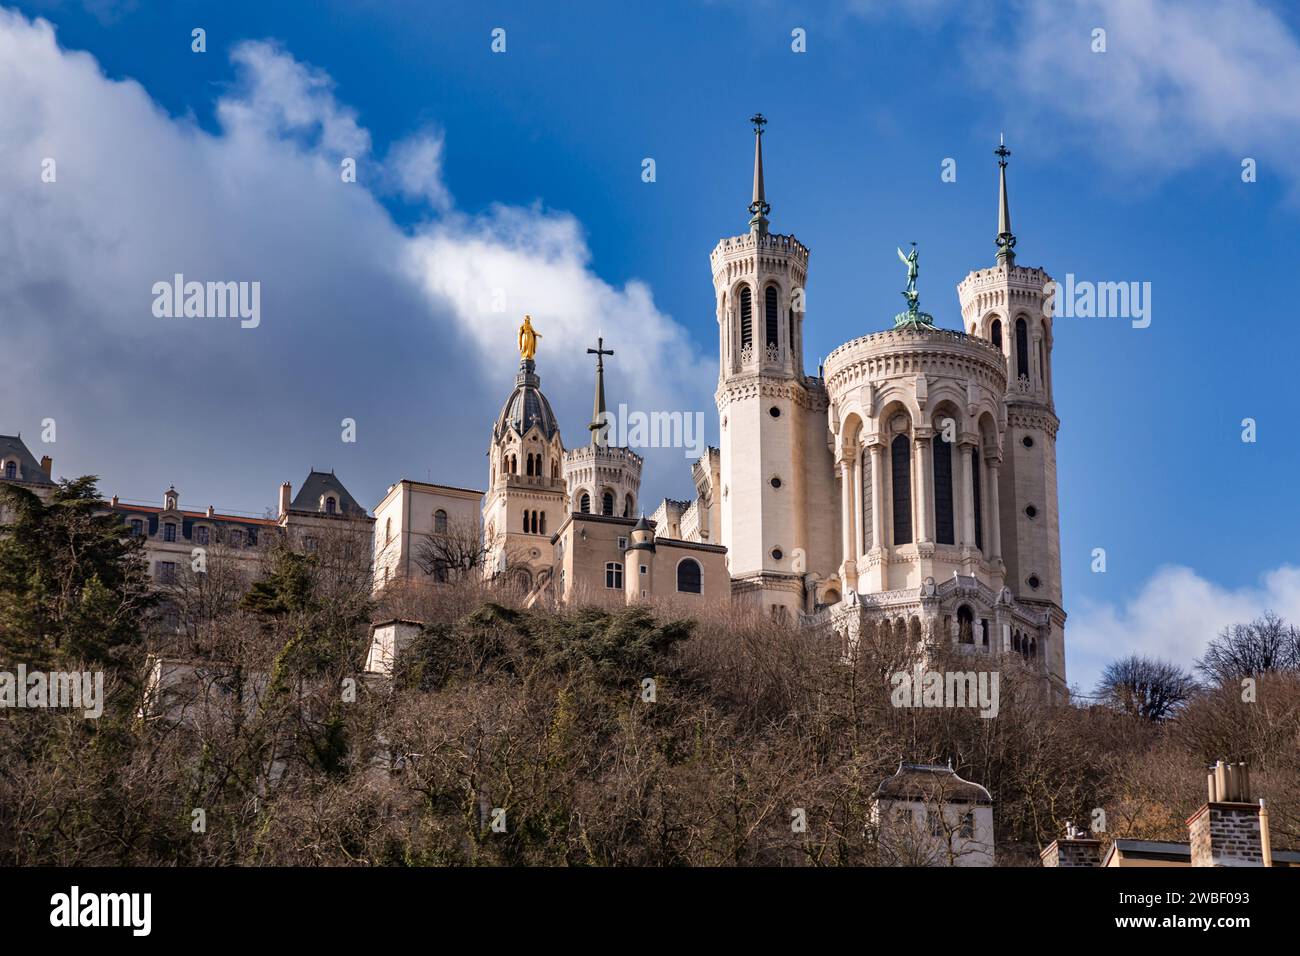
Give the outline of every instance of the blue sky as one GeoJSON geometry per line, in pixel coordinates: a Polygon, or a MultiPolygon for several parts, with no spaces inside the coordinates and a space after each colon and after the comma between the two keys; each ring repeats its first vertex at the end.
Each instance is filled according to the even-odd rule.
{"type": "MultiPolygon", "coordinates": [[[[770,118],[765,145],[772,230],[793,233],[812,248],[805,349],[810,364],[846,339],[885,327],[901,303],[896,245],[921,244],[921,304],[948,328],[960,326],[954,287],[966,272],[992,263],[996,228],[994,145],[1006,133],[1018,261],[1082,279],[1152,283],[1152,325],[1136,330],[1124,319],[1058,319],[1054,355],[1069,678],[1089,686],[1105,658],[1135,649],[1188,662],[1221,624],[1269,607],[1300,619],[1293,364],[1299,340],[1288,291],[1297,267],[1300,46],[1295,13],[1260,2],[1104,0],[1057,3],[762,3],[564,4],[559,14],[535,4],[322,3],[121,3],[23,2],[0,13],[0,285],[0,432],[23,431],[36,454],[53,453],[58,474],[100,473],[104,492],[154,500],[174,481],[188,506],[261,512],[285,478],[298,484],[310,466],[335,468],[355,495],[372,506],[399,476],[483,487],[488,426],[513,381],[513,325],[529,310],[544,337],[538,364],[570,445],[580,440],[590,407],[590,370],[583,351],[599,330],[614,348],[609,397],[651,407],[701,409],[715,441],[716,330],[707,254],[719,238],[745,231],[752,145],[746,117],[758,109],[770,118]],[[148,286],[177,272],[264,282],[263,328],[161,323],[148,313],[148,286]],[[45,155],[58,158],[59,184],[42,186],[32,173],[45,155]],[[358,184],[338,183],[338,156],[360,156],[358,184]],[[508,287],[506,314],[483,310],[484,288],[508,287]],[[60,426],[54,450],[35,441],[47,416],[60,426]],[[358,443],[340,444],[339,420],[358,420],[358,443]],[[1094,547],[1107,549],[1107,573],[1089,571],[1094,547]],[[1258,182],[1241,182],[1242,158],[1258,161],[1258,182]],[[190,51],[193,27],[207,30],[207,53],[190,51]],[[807,53],[791,52],[792,29],[807,30],[807,53]],[[493,28],[506,29],[506,53],[490,52],[493,28]],[[1241,442],[1245,417],[1257,419],[1258,441],[1241,442]],[[957,182],[940,181],[943,159],[956,159],[957,182]],[[1095,27],[1106,29],[1106,53],[1090,51],[1095,27]],[[657,182],[641,182],[643,158],[655,159],[657,182]]],[[[679,453],[651,456],[643,499],[689,494],[689,472],[679,453]]]]}

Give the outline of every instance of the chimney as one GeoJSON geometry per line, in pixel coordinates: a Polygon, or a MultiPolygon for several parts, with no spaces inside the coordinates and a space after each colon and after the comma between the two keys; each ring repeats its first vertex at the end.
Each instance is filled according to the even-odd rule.
{"type": "Polygon", "coordinates": [[[206,511],[206,516],[210,518],[215,517],[215,510],[213,505],[208,505],[206,511]]]}
{"type": "Polygon", "coordinates": [[[1100,863],[1101,841],[1090,836],[1069,824],[1064,837],[1055,840],[1040,853],[1040,858],[1044,867],[1097,867],[1100,863]]]}
{"type": "Polygon", "coordinates": [[[1220,759],[1209,772],[1207,781],[1208,801],[1188,819],[1192,866],[1264,866],[1264,838],[1262,825],[1266,820],[1266,814],[1261,818],[1261,807],[1251,801],[1249,769],[1244,762],[1230,764],[1220,759]]]}
{"type": "Polygon", "coordinates": [[[286,481],[281,484],[279,492],[279,517],[283,517],[289,509],[291,501],[291,483],[286,481]]]}
{"type": "Polygon", "coordinates": [[[43,456],[40,462],[40,466],[43,472],[48,476],[52,477],[52,458],[49,456],[43,456]]]}
{"type": "Polygon", "coordinates": [[[119,505],[119,497],[115,494],[111,497],[110,506],[113,508],[117,508],[119,505]]]}

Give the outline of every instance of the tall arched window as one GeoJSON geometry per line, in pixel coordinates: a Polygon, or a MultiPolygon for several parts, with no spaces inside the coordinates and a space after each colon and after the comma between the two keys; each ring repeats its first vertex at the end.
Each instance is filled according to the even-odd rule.
{"type": "Polygon", "coordinates": [[[17,465],[15,461],[7,461],[4,465],[4,477],[9,480],[13,480],[16,478],[17,470],[17,465]]]}
{"type": "Polygon", "coordinates": [[[972,452],[972,489],[975,544],[977,549],[983,552],[982,509],[982,493],[981,458],[979,450],[975,448],[972,452]]]}
{"type": "Polygon", "coordinates": [[[770,347],[778,347],[779,333],[778,306],[778,293],[775,285],[768,285],[765,291],[765,308],[766,344],[770,347]]]}
{"type": "Polygon", "coordinates": [[[628,518],[632,517],[635,505],[632,495],[630,493],[625,496],[625,500],[623,513],[623,517],[628,518]]]}
{"type": "Polygon", "coordinates": [[[1000,319],[995,319],[992,323],[990,329],[990,336],[992,344],[1001,350],[1003,342],[1002,333],[1002,324],[1000,319]]]}
{"type": "Polygon", "coordinates": [[[935,501],[936,543],[950,545],[955,544],[952,467],[952,444],[945,440],[943,434],[936,435],[932,443],[933,475],[935,501]]]}
{"type": "Polygon", "coordinates": [[[870,451],[864,446],[860,452],[862,480],[862,553],[868,553],[873,545],[873,491],[871,471],[870,451]]]}
{"type": "Polygon", "coordinates": [[[743,286],[740,295],[740,332],[742,349],[752,344],[752,300],[751,291],[748,286],[743,286]]]}
{"type": "Polygon", "coordinates": [[[539,533],[544,534],[546,533],[546,512],[540,512],[539,521],[539,533]]]}
{"type": "Polygon", "coordinates": [[[385,525],[385,544],[389,543],[392,538],[392,518],[387,518],[385,525]]]}
{"type": "Polygon", "coordinates": [[[334,497],[331,496],[326,498],[325,505],[325,510],[327,514],[332,515],[336,514],[337,510],[337,503],[334,497]]]}
{"type": "Polygon", "coordinates": [[[437,509],[434,514],[434,529],[435,533],[443,534],[447,532],[448,518],[446,511],[442,509],[437,509]]]}
{"type": "Polygon", "coordinates": [[[702,587],[702,569],[698,562],[693,559],[686,558],[679,563],[677,569],[677,591],[688,593],[701,593],[702,587]]]}
{"type": "Polygon", "coordinates": [[[891,463],[893,522],[893,544],[898,545],[912,543],[911,487],[911,449],[909,437],[903,433],[895,437],[891,444],[891,463]]]}
{"type": "Polygon", "coordinates": [[[1029,357],[1027,327],[1025,320],[1021,318],[1016,321],[1016,329],[1017,375],[1023,377],[1029,377],[1029,357]]]}
{"type": "Polygon", "coordinates": [[[611,491],[605,491],[602,497],[602,515],[607,516],[614,516],[614,504],[615,500],[614,495],[611,491]]]}
{"type": "Polygon", "coordinates": [[[579,509],[582,514],[589,514],[591,511],[591,500],[590,495],[584,492],[581,496],[580,499],[579,509]]]}
{"type": "Polygon", "coordinates": [[[526,510],[522,512],[522,533],[529,533],[529,512],[526,510]]]}

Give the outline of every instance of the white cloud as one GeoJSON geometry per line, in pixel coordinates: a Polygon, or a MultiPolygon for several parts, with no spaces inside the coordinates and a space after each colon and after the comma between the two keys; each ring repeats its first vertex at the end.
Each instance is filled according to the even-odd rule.
{"type": "Polygon", "coordinates": [[[1266,5],[1256,0],[1031,0],[996,16],[996,25],[969,46],[973,75],[1004,96],[1026,128],[1061,130],[1065,119],[1069,147],[1081,145],[1140,176],[1146,169],[1179,169],[1210,156],[1273,158],[1287,175],[1295,177],[1293,157],[1300,141],[1300,43],[1285,21],[1266,5]],[[1106,53],[1092,53],[1092,30],[1106,30],[1106,53]],[[1051,114],[1054,123],[1034,124],[1044,114],[1051,114]]]}
{"type": "Polygon", "coordinates": [[[1258,585],[1227,589],[1203,578],[1190,568],[1173,565],[1160,568],[1131,600],[1123,604],[1086,604],[1074,610],[1067,624],[1068,676],[1071,683],[1090,693],[1106,662],[1133,653],[1165,659],[1190,669],[1210,640],[1229,624],[1250,622],[1268,609],[1291,621],[1300,624],[1300,566],[1284,565],[1263,575],[1258,585]]]}
{"type": "MultiPolygon", "coordinates": [[[[277,483],[316,467],[335,467],[361,500],[373,504],[387,485],[403,475],[480,486],[490,424],[513,383],[515,326],[528,311],[544,337],[538,366],[571,445],[585,440],[592,374],[584,353],[601,329],[620,354],[611,371],[611,397],[647,408],[710,408],[714,373],[641,282],[613,285],[596,274],[583,230],[571,215],[537,207],[500,207],[481,217],[458,212],[442,176],[443,132],[425,126],[378,158],[355,109],[339,101],[331,78],[269,42],[243,42],[233,50],[234,79],[217,103],[215,133],[164,112],[137,82],[108,80],[92,55],[60,49],[50,24],[0,9],[0,302],[5,348],[0,383],[1,431],[34,431],[47,415],[59,420],[59,449],[33,449],[54,455],[60,474],[102,474],[105,490],[151,499],[173,480],[192,503],[257,510],[273,504],[277,483]],[[255,331],[216,320],[161,320],[151,316],[152,284],[179,272],[198,280],[262,282],[262,323],[255,331]],[[430,219],[411,230],[400,227],[375,195],[395,190],[428,206],[430,219]],[[338,423],[345,415],[359,421],[357,446],[341,446],[338,423]],[[483,311],[485,293],[504,288],[506,312],[483,311]],[[339,163],[345,155],[358,160],[358,183],[343,183],[339,163]],[[44,157],[57,160],[57,183],[39,179],[44,157]]],[[[689,488],[689,474],[679,453],[647,471],[647,492],[689,488]]]]}

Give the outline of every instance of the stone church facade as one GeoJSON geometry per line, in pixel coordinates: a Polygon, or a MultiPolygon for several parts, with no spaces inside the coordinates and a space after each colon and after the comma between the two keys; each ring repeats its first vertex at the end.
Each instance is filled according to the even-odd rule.
{"type": "MultiPolygon", "coordinates": [[[[1042,269],[1017,265],[1007,192],[1005,146],[998,153],[999,215],[995,263],[967,275],[957,288],[963,330],[939,329],[925,313],[900,313],[892,327],[851,340],[829,353],[817,377],[803,373],[804,301],[811,251],[794,236],[770,232],[762,156],[763,118],[755,117],[754,183],[748,233],[720,240],[711,255],[719,344],[719,454],[715,480],[698,482],[708,462],[697,464],[698,510],[717,509],[735,597],[779,618],[829,625],[849,649],[872,632],[887,631],[921,642],[958,644],[974,654],[1018,653],[1040,670],[1059,694],[1066,693],[1055,443],[1058,426],[1052,391],[1051,277],[1042,269]]],[[[683,503],[666,502],[665,513],[686,513],[683,503]]]]}

